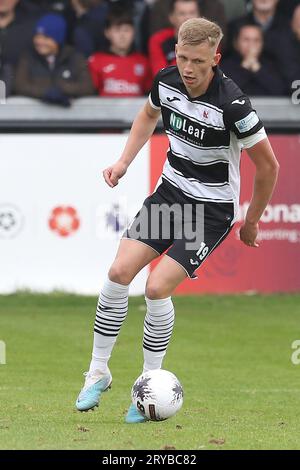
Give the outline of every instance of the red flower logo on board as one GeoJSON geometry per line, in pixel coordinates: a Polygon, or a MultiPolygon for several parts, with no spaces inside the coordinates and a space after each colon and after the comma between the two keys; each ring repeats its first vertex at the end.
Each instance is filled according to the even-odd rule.
{"type": "Polygon", "coordinates": [[[60,237],[67,237],[77,231],[80,225],[80,220],[77,211],[73,207],[69,206],[58,206],[53,209],[51,213],[49,221],[49,225],[50,229],[57,233],[60,237]]]}

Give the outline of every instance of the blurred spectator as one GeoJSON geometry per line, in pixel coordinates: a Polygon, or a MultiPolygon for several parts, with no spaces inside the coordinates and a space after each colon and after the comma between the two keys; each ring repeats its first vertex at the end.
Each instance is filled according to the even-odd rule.
{"type": "Polygon", "coordinates": [[[28,4],[34,6],[43,12],[54,12],[60,14],[64,14],[69,8],[69,0],[22,0],[23,2],[28,4]]]}
{"type": "Polygon", "coordinates": [[[276,69],[281,75],[285,82],[286,94],[291,92],[291,83],[300,76],[300,67],[294,43],[291,29],[288,20],[280,16],[277,12],[277,8],[278,0],[252,0],[253,11],[249,13],[245,16],[231,22],[229,26],[229,35],[233,43],[233,38],[237,36],[239,30],[243,25],[248,24],[257,25],[261,27],[264,33],[264,46],[263,55],[274,63],[276,69]]]}
{"type": "Polygon", "coordinates": [[[64,45],[66,34],[66,23],[63,17],[53,13],[44,16],[37,22],[33,42],[34,47],[32,51],[25,53],[20,60],[16,73],[16,81],[15,85],[16,93],[20,95],[38,98],[46,102],[66,106],[70,106],[70,98],[93,94],[93,88],[84,57],[82,56],[69,46],[64,45]]]}
{"type": "Polygon", "coordinates": [[[13,78],[14,68],[22,52],[31,45],[34,24],[36,20],[33,9],[24,3],[17,0],[1,0],[0,3],[0,79],[4,81],[6,85],[6,92],[8,96],[11,91],[13,78]]]}
{"type": "MultiPolygon", "coordinates": [[[[291,19],[293,12],[295,8],[300,2],[300,0],[279,0],[278,3],[277,9],[277,13],[281,16],[283,16],[288,19],[291,19]]],[[[252,11],[252,0],[245,0],[246,2],[248,11],[252,11]]]]}
{"type": "Polygon", "coordinates": [[[135,32],[134,42],[136,50],[147,54],[148,50],[149,30],[149,7],[148,5],[149,1],[141,0],[107,0],[110,6],[110,10],[112,14],[119,15],[125,14],[129,15],[133,17],[135,32]]]}
{"type": "Polygon", "coordinates": [[[105,34],[110,44],[108,51],[94,54],[89,61],[89,66],[94,84],[100,96],[121,97],[125,97],[142,96],[148,92],[152,84],[151,75],[147,58],[133,49],[134,37],[134,29],[133,18],[130,16],[110,14],[106,22],[105,34]]]}
{"type": "MultiPolygon", "coordinates": [[[[294,43],[297,51],[298,59],[299,63],[300,61],[300,4],[294,11],[294,13],[292,19],[292,29],[294,36],[294,43]]],[[[297,80],[300,80],[300,74],[298,78],[297,80]]]]}
{"type": "Polygon", "coordinates": [[[247,12],[247,6],[245,0],[222,0],[225,10],[226,21],[229,22],[236,18],[237,18],[246,14],[247,12]]]}
{"type": "MultiPolygon", "coordinates": [[[[296,39],[299,43],[300,46],[300,4],[294,11],[292,19],[292,30],[296,39]]],[[[300,77],[299,78],[300,80],[300,77]]]]}
{"type": "Polygon", "coordinates": [[[72,32],[75,25],[76,19],[75,14],[72,9],[71,0],[22,0],[22,2],[26,2],[29,4],[33,5],[41,11],[39,17],[47,13],[56,13],[64,16],[67,23],[67,38],[65,42],[72,43],[72,32]]]}
{"type": "Polygon", "coordinates": [[[163,29],[172,27],[169,19],[169,14],[170,10],[171,0],[154,0],[150,8],[150,17],[149,21],[150,35],[152,35],[157,32],[163,29]]]}
{"type": "Polygon", "coordinates": [[[225,38],[227,34],[227,22],[224,4],[223,5],[222,0],[198,0],[200,11],[201,11],[201,15],[208,19],[217,23],[222,29],[225,38]]]}
{"type": "Polygon", "coordinates": [[[107,16],[108,8],[108,4],[104,2],[92,0],[70,0],[75,14],[72,36],[71,39],[72,43],[78,52],[80,52],[86,57],[88,57],[96,51],[104,48],[105,44],[104,30],[105,20],[107,16]]]}
{"type": "Polygon", "coordinates": [[[19,0],[19,4],[26,8],[27,12],[29,12],[35,14],[41,14],[42,10],[41,8],[41,4],[40,0],[39,2],[32,0],[19,0]]]}
{"type": "MultiPolygon", "coordinates": [[[[169,19],[169,12],[171,8],[172,0],[153,0],[150,13],[150,34],[153,34],[158,31],[172,26],[169,19]]],[[[207,18],[218,23],[223,30],[224,35],[226,32],[226,18],[224,6],[221,0],[197,0],[201,14],[202,15],[207,18]]]]}
{"type": "Polygon", "coordinates": [[[235,41],[235,52],[229,57],[222,62],[221,67],[225,74],[234,80],[244,93],[251,96],[274,96],[283,95],[285,91],[285,86],[282,79],[271,62],[262,57],[263,43],[263,33],[260,27],[253,25],[246,25],[240,28],[239,33],[235,41]]]}
{"type": "Polygon", "coordinates": [[[279,0],[278,9],[278,14],[286,16],[288,19],[292,19],[291,18],[296,7],[296,6],[300,4],[300,0],[279,0]]]}
{"type": "Polygon", "coordinates": [[[197,0],[172,0],[170,4],[169,15],[169,21],[172,26],[158,31],[151,36],[149,42],[149,52],[150,64],[153,75],[154,75],[161,69],[167,66],[176,64],[175,50],[175,46],[179,29],[183,22],[188,19],[200,16],[200,12],[198,2],[197,0]]]}

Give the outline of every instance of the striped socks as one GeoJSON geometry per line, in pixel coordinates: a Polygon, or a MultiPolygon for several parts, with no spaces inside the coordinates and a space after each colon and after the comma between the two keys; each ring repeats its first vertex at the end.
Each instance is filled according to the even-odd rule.
{"type": "Polygon", "coordinates": [[[91,362],[89,371],[99,370],[105,374],[108,370],[108,362],[113,348],[122,325],[126,317],[128,309],[128,296],[129,286],[116,283],[107,278],[102,288],[98,302],[94,327],[94,342],[91,362]]]}
{"type": "Polygon", "coordinates": [[[171,337],[173,329],[175,313],[172,301],[170,297],[164,299],[152,300],[145,297],[147,306],[147,312],[144,323],[144,336],[143,341],[144,363],[144,367],[143,372],[150,370],[162,368],[161,367],[163,359],[166,353],[167,347],[171,337]]]}
{"type": "MultiPolygon", "coordinates": [[[[99,370],[103,373],[108,373],[108,362],[122,325],[126,317],[128,309],[128,299],[129,285],[123,285],[113,282],[108,277],[102,288],[98,302],[94,327],[94,342],[92,356],[89,371],[99,370]]],[[[144,323],[143,351],[144,355],[144,372],[155,369],[161,368],[162,362],[166,352],[173,330],[175,314],[171,297],[163,299],[153,300],[146,297],[147,311],[144,323]]]]}

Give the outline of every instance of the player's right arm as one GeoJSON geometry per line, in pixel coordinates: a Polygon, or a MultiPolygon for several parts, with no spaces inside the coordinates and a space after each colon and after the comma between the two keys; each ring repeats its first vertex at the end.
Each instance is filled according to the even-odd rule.
{"type": "Polygon", "coordinates": [[[160,109],[151,105],[149,99],[143,108],[139,112],[134,121],[123,152],[119,160],[113,165],[103,171],[103,176],[107,184],[112,188],[117,185],[120,178],[125,175],[128,167],[137,155],[140,150],[149,139],[153,133],[156,127],[160,114],[160,109]]]}

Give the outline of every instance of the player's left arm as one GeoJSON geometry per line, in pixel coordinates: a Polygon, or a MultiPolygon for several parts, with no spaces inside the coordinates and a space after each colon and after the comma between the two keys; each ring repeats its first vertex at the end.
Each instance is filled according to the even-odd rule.
{"type": "Polygon", "coordinates": [[[256,241],[258,233],[258,223],[271,197],[276,184],[279,169],[279,165],[277,161],[262,123],[252,105],[249,99],[246,95],[241,95],[225,106],[223,116],[225,125],[230,131],[234,133],[242,146],[247,152],[256,167],[256,172],[252,197],[246,216],[245,220],[240,230],[240,238],[242,242],[251,247],[259,247],[256,241]]]}
{"type": "Polygon", "coordinates": [[[277,180],[279,169],[279,164],[275,156],[268,138],[267,137],[246,150],[256,168],[256,172],[254,182],[254,187],[251,201],[246,216],[245,220],[240,230],[240,238],[242,242],[251,247],[258,247],[256,240],[258,233],[258,223],[264,211],[272,196],[277,180]]]}

